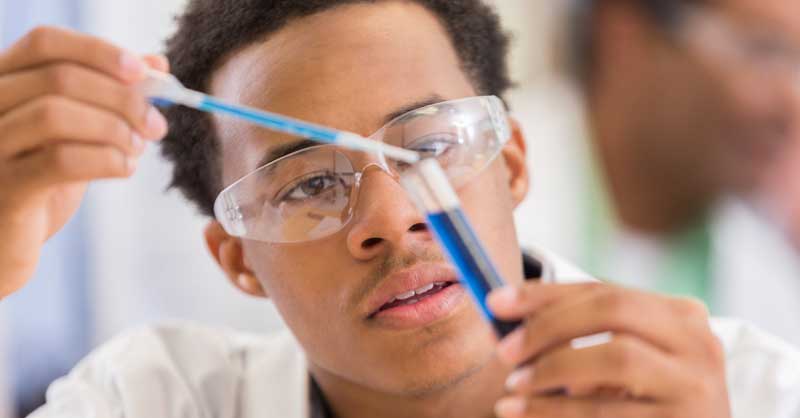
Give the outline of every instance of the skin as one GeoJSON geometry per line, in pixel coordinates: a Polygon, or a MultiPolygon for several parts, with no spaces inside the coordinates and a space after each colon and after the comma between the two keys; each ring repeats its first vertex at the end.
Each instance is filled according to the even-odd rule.
{"type": "MultiPolygon", "coordinates": [[[[344,230],[330,237],[300,245],[272,245],[221,238],[217,226],[210,227],[210,245],[225,267],[238,282],[241,266],[250,266],[244,273],[258,280],[251,288],[270,296],[310,356],[313,373],[334,404],[348,405],[357,399],[370,399],[377,409],[400,396],[439,400],[435,402],[414,402],[421,416],[466,413],[474,407],[456,402],[465,397],[488,400],[502,394],[502,381],[509,370],[493,359],[493,335],[466,298],[451,318],[426,328],[405,332],[390,332],[373,327],[363,316],[364,289],[372,290],[387,273],[421,261],[444,262],[430,231],[410,229],[425,222],[394,178],[373,170],[363,181],[354,218],[344,230]],[[496,391],[485,391],[482,381],[495,381],[496,391]],[[379,244],[363,247],[365,240],[380,238],[379,244]],[[228,244],[242,249],[226,250],[228,244]],[[464,381],[453,390],[442,391],[464,381]],[[310,299],[309,294],[326,295],[310,299]],[[237,253],[226,258],[225,251],[237,253]]],[[[277,112],[368,136],[382,126],[388,114],[433,96],[446,100],[477,95],[471,83],[459,69],[460,64],[446,33],[436,19],[421,7],[391,3],[377,7],[351,6],[295,21],[265,42],[240,51],[217,72],[212,84],[213,94],[257,106],[267,106],[277,112]],[[400,29],[404,27],[416,27],[415,32],[400,29]]],[[[522,282],[521,257],[510,212],[527,191],[522,138],[518,135],[488,171],[460,193],[470,217],[483,220],[476,227],[510,281],[522,282]],[[485,200],[483,190],[499,190],[495,200],[485,200]]],[[[257,163],[268,149],[296,138],[287,138],[219,119],[219,130],[238,132],[234,140],[223,142],[224,183],[228,184],[257,168],[257,163]]],[[[361,167],[372,159],[350,153],[361,167]]],[[[491,402],[484,402],[484,415],[491,413],[491,402]]]]}
{"type": "Polygon", "coordinates": [[[0,227],[9,238],[0,251],[0,297],[4,297],[21,288],[34,271],[44,242],[60,230],[78,208],[90,180],[127,177],[134,172],[137,160],[146,145],[142,139],[159,139],[167,133],[166,120],[134,90],[134,83],[142,79],[145,65],[167,71],[168,65],[163,57],[146,57],[144,61],[104,41],[61,29],[42,27],[34,30],[0,55],[0,190],[0,227]]]}
{"type": "MultiPolygon", "coordinates": [[[[596,60],[589,86],[589,113],[595,136],[595,145],[621,220],[630,227],[649,233],[664,234],[680,230],[704,215],[718,197],[726,193],[749,195],[797,135],[798,95],[792,77],[764,74],[752,63],[730,62],[667,39],[659,29],[625,2],[603,2],[595,20],[596,60]]],[[[800,11],[796,2],[743,0],[713,1],[714,8],[744,30],[767,29],[800,46],[800,11]]]]}
{"type": "Polygon", "coordinates": [[[772,218],[779,223],[796,249],[800,250],[800,181],[797,175],[800,158],[800,141],[795,141],[790,150],[783,155],[778,163],[765,176],[764,183],[759,196],[761,206],[766,209],[772,218]]]}
{"type": "MultiPolygon", "coordinates": [[[[722,350],[709,328],[706,311],[698,303],[603,285],[544,285],[522,279],[519,248],[515,238],[512,210],[525,196],[528,185],[523,137],[517,128],[511,140],[494,163],[460,191],[463,206],[510,286],[491,296],[490,305],[503,318],[524,319],[526,324],[499,344],[467,298],[450,315],[421,328],[399,331],[372,326],[363,316],[363,296],[401,267],[442,262],[442,256],[420,217],[394,179],[379,170],[366,173],[353,219],[341,232],[316,241],[289,245],[269,245],[231,237],[214,221],[205,230],[210,250],[231,281],[246,293],[271,299],[306,351],[310,369],[338,417],[577,417],[612,416],[617,417],[678,416],[689,418],[729,418],[722,350]],[[565,350],[572,338],[607,330],[615,331],[613,342],[593,349],[565,350]],[[536,375],[509,375],[513,369],[528,370],[536,367],[536,375]],[[560,396],[545,396],[561,388],[560,396]],[[493,190],[492,199],[486,199],[486,190],[493,190]]],[[[214,74],[211,89],[218,96],[367,135],[379,128],[388,113],[434,95],[450,100],[476,94],[440,24],[427,10],[404,1],[342,7],[296,20],[272,36],[232,54],[214,74]]],[[[223,119],[215,121],[222,140],[222,163],[226,185],[252,170],[266,150],[288,140],[223,119]]],[[[15,192],[22,209],[0,211],[3,222],[44,212],[47,218],[70,217],[44,201],[27,198],[27,193],[15,192]]],[[[27,257],[19,269],[4,268],[2,285],[25,283],[36,263],[27,257]]],[[[44,237],[28,235],[26,228],[17,228],[9,241],[38,250],[44,237]]],[[[65,37],[79,44],[64,61],[79,62],[80,52],[97,40],[73,35],[65,37]]],[[[349,154],[359,168],[372,161],[367,155],[349,154]]],[[[4,135],[0,143],[23,143],[17,136],[4,135]]],[[[0,244],[0,255],[14,254],[8,244],[0,244]]],[[[66,36],[47,29],[52,43],[66,36]]],[[[44,223],[53,233],[61,226],[44,223]]],[[[0,60],[8,66],[8,54],[0,60]]],[[[86,121],[98,117],[87,113],[86,121]]],[[[33,120],[24,125],[33,130],[33,120]]]]}

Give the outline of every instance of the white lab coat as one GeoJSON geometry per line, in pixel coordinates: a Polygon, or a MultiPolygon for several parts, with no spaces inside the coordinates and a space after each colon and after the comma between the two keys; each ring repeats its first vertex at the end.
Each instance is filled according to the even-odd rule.
{"type": "MultiPolygon", "coordinates": [[[[305,358],[299,345],[287,330],[269,337],[178,322],[167,325],[140,329],[118,337],[89,356],[66,377],[53,384],[48,393],[48,403],[29,418],[309,418],[309,375],[305,358]]],[[[717,319],[711,325],[725,347],[729,390],[735,418],[800,418],[800,354],[787,345],[746,325],[734,321],[717,319]]],[[[539,252],[536,257],[543,263],[545,276],[558,277],[560,282],[586,280],[585,275],[546,252],[539,252]]]]}

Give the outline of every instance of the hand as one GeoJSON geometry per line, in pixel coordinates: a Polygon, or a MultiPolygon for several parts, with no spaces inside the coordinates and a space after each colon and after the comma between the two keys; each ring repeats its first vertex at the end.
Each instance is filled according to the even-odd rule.
{"type": "Polygon", "coordinates": [[[62,228],[77,210],[90,180],[131,176],[145,145],[143,139],[161,139],[167,132],[166,119],[135,89],[135,83],[143,79],[146,65],[166,72],[168,65],[163,57],[147,57],[143,60],[99,39],[63,29],[42,27],[32,31],[0,55],[0,192],[0,230],[4,234],[0,244],[0,299],[21,288],[33,274],[44,242],[62,228]]]}
{"type": "Polygon", "coordinates": [[[586,418],[590,417],[637,418],[660,417],[703,418],[730,418],[729,401],[726,388],[724,355],[720,341],[712,334],[705,305],[694,300],[673,298],[598,283],[563,285],[527,283],[517,288],[508,287],[490,294],[488,304],[497,316],[504,319],[524,319],[524,324],[499,343],[498,354],[501,361],[519,368],[508,378],[509,397],[502,399],[496,406],[497,415],[504,418],[533,417],[586,418]],[[608,331],[614,332],[610,342],[576,350],[570,343],[573,339],[608,331]]]}

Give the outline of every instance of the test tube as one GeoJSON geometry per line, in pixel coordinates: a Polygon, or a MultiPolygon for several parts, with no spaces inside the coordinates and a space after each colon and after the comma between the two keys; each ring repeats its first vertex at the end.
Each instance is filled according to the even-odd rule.
{"type": "Polygon", "coordinates": [[[427,222],[451,261],[456,267],[462,279],[483,315],[492,325],[500,338],[504,337],[519,325],[521,321],[504,321],[495,317],[486,305],[486,298],[491,291],[505,285],[500,275],[467,219],[461,207],[458,197],[436,159],[424,159],[407,170],[401,177],[401,183],[408,192],[419,209],[425,214],[427,222]]]}

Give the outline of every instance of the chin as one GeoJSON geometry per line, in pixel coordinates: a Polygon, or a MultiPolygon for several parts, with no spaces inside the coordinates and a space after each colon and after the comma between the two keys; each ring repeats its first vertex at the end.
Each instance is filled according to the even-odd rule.
{"type": "Polygon", "coordinates": [[[491,355],[487,358],[472,362],[472,364],[459,364],[458,367],[450,367],[445,370],[439,370],[435,372],[427,372],[423,374],[418,373],[414,376],[410,376],[404,379],[395,392],[407,397],[422,398],[434,396],[458,385],[476,375],[487,366],[491,359],[491,355]]]}
{"type": "Polygon", "coordinates": [[[484,324],[476,311],[474,316],[468,314],[460,326],[446,330],[431,328],[422,329],[402,342],[395,342],[401,345],[395,347],[385,359],[391,366],[384,368],[383,378],[390,377],[386,384],[390,392],[417,397],[430,396],[459,384],[479,372],[493,360],[494,354],[495,338],[491,328],[484,324]]]}

